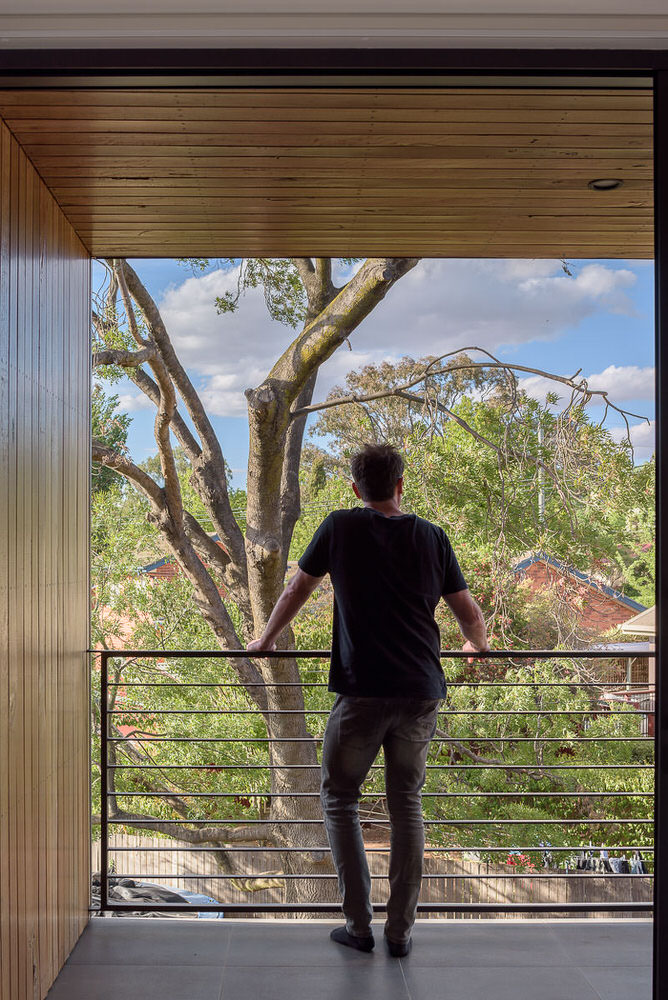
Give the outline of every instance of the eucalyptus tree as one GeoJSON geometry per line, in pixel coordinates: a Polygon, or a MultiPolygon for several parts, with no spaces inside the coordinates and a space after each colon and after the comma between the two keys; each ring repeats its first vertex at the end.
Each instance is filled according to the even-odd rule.
{"type": "MultiPolygon", "coordinates": [[[[148,516],[192,587],[195,604],[223,650],[238,649],[261,632],[283,587],[290,541],[299,512],[299,466],[307,407],[311,403],[318,370],[401,278],[417,264],[417,258],[371,258],[364,261],[342,287],[334,286],[331,259],[295,258],[287,261],[265,259],[242,262],[239,293],[253,285],[262,285],[271,315],[301,328],[287,349],[278,357],[260,384],[246,391],[250,439],[245,533],[241,529],[230,504],[223,450],[197,390],[175,351],[169,331],[152,296],[134,268],[124,259],[109,260],[110,278],[104,301],[93,314],[96,349],[93,359],[95,368],[122,368],[155,406],[155,437],[161,464],[161,479],[152,476],[125,453],[95,440],[93,460],[127,478],[148,502],[148,516]],[[190,464],[190,485],[221,543],[217,544],[185,502],[174,455],[174,438],[190,464]],[[229,594],[237,610],[236,622],[221,592],[229,594]]],[[[280,846],[322,844],[323,831],[316,822],[294,828],[289,820],[318,819],[316,744],[307,730],[297,664],[294,659],[252,660],[243,656],[231,662],[250,699],[265,721],[270,742],[272,810],[267,823],[251,827],[175,828],[171,832],[192,842],[260,840],[280,846]],[[313,793],[308,798],[288,793],[313,793]]],[[[122,809],[116,798],[110,800],[114,816],[138,827],[150,816],[122,809]]],[[[278,648],[292,648],[293,634],[286,629],[278,648]]],[[[221,312],[235,308],[233,296],[219,301],[221,312]]]]}

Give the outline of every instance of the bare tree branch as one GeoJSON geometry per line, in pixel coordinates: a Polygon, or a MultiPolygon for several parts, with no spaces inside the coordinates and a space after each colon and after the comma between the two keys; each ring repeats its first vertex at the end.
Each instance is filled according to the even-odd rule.
{"type": "Polygon", "coordinates": [[[648,418],[619,407],[610,401],[606,390],[596,390],[589,387],[586,379],[576,380],[579,373],[572,377],[559,376],[541,369],[498,361],[484,349],[473,346],[445,354],[436,359],[415,378],[401,385],[389,389],[362,395],[354,394],[327,400],[321,403],[295,408],[291,412],[292,419],[315,412],[350,403],[365,403],[384,398],[399,396],[405,391],[422,382],[429,376],[448,375],[461,371],[487,369],[498,369],[510,372],[517,371],[541,377],[567,386],[587,399],[593,396],[600,396],[606,405],[622,415],[644,420],[649,422],[648,418]],[[459,355],[471,351],[478,351],[486,354],[494,360],[479,362],[469,362],[434,369],[434,364],[454,355],[459,355]]]}
{"type": "MultiPolygon", "coordinates": [[[[158,447],[164,482],[164,491],[175,532],[184,533],[183,522],[183,503],[180,483],[171,441],[171,420],[176,407],[176,393],[171,377],[162,359],[152,348],[149,362],[159,385],[160,397],[154,425],[156,442],[158,447]]],[[[117,265],[116,269],[122,301],[133,338],[139,346],[149,347],[146,341],[140,336],[123,269],[117,265]]]]}
{"type": "Polygon", "coordinates": [[[292,258],[306,293],[308,305],[307,312],[307,325],[318,316],[334,297],[338,291],[333,284],[331,278],[332,269],[331,264],[331,258],[323,257],[313,259],[304,257],[305,258],[292,258]]]}
{"type": "Polygon", "coordinates": [[[230,558],[226,551],[202,528],[199,522],[190,512],[184,511],[184,523],[186,531],[194,547],[202,559],[207,562],[224,575],[226,570],[230,563],[230,558]]]}
{"type": "MultiPolygon", "coordinates": [[[[180,444],[184,449],[192,466],[201,457],[201,448],[176,407],[172,417],[172,428],[180,444]]],[[[157,384],[143,369],[138,369],[129,372],[128,376],[141,391],[157,406],[159,402],[159,389],[157,384]]]]}
{"type": "Polygon", "coordinates": [[[93,368],[105,365],[117,365],[121,367],[135,368],[148,361],[152,358],[155,352],[152,347],[147,346],[136,352],[120,349],[107,349],[93,353],[92,358],[92,362],[93,368]]]}
{"type": "Polygon", "coordinates": [[[94,462],[98,462],[118,472],[135,485],[150,501],[155,513],[166,513],[167,507],[163,490],[146,472],[137,466],[126,456],[95,440],[92,443],[92,457],[94,462]]]}
{"type": "MultiPolygon", "coordinates": [[[[282,588],[284,571],[283,520],[280,504],[268,504],[265,499],[270,492],[279,497],[284,478],[285,446],[290,420],[290,407],[312,375],[384,297],[393,284],[418,263],[418,258],[369,258],[348,283],[304,329],[281,356],[260,386],[246,391],[249,411],[250,448],[247,487],[248,504],[247,513],[246,548],[251,600],[256,627],[263,628],[282,588]]],[[[327,273],[328,264],[323,264],[323,273],[327,273]]]]}
{"type": "Polygon", "coordinates": [[[315,268],[311,257],[296,257],[292,259],[298,272],[302,283],[308,295],[308,290],[315,274],[315,268]]]}
{"type": "MultiPolygon", "coordinates": [[[[213,843],[212,844],[267,842],[274,844],[279,843],[274,825],[269,823],[243,827],[210,826],[197,828],[189,827],[166,820],[158,822],[149,815],[128,812],[116,809],[110,809],[110,818],[136,828],[147,828],[193,844],[213,843]]],[[[92,816],[92,823],[100,823],[100,816],[92,816]]]]}
{"type": "MultiPolygon", "coordinates": [[[[245,540],[230,508],[222,451],[200,399],[177,356],[154,300],[127,261],[116,261],[118,283],[131,333],[137,344],[141,338],[134,312],[135,305],[143,317],[141,348],[154,345],[155,358],[147,358],[156,380],[140,367],[129,367],[130,377],[159,409],[160,456],[171,448],[165,437],[172,429],[182,443],[193,471],[191,480],[228,554],[214,543],[197,519],[185,511],[173,518],[168,493],[130,463],[121,469],[132,473],[151,499],[151,521],[158,526],[177,562],[193,586],[193,600],[224,650],[242,645],[213,578],[203,563],[219,568],[224,582],[237,575],[231,594],[245,617],[244,629],[261,629],[282,586],[290,538],[299,509],[298,469],[305,419],[290,420],[291,404],[310,405],[318,366],[342,344],[394,284],[418,262],[413,258],[367,260],[342,290],[333,287],[331,259],[298,258],[288,276],[291,294],[296,291],[297,313],[301,314],[304,297],[294,281],[295,269],[301,278],[307,305],[305,327],[273,367],[264,383],[249,393],[250,456],[249,461],[247,527],[245,540]],[[177,392],[186,408],[181,418],[176,403],[177,392]]],[[[294,660],[268,658],[259,666],[244,657],[232,661],[250,699],[261,708],[267,727],[271,768],[270,822],[230,830],[224,823],[196,830],[163,818],[156,824],[148,814],[120,811],[113,795],[110,804],[115,820],[164,832],[193,843],[230,840],[241,843],[267,839],[284,847],[295,834],[290,824],[298,817],[315,821],[298,829],[297,839],[303,848],[322,843],[321,816],[316,798],[290,797],[290,792],[314,792],[317,788],[317,750],[307,726],[298,665],[294,660]]],[[[115,313],[116,288],[98,318],[97,332],[113,346],[104,313],[115,313]]],[[[265,294],[271,310],[276,305],[267,288],[274,289],[271,261],[266,261],[265,294]]],[[[123,459],[102,448],[96,456],[118,466],[123,459]]],[[[168,786],[161,793],[180,811],[183,805],[168,786]]]]}
{"type": "MultiPolygon", "coordinates": [[[[301,512],[300,499],[299,471],[306,420],[306,416],[291,421],[287,430],[280,495],[281,515],[281,540],[283,556],[287,562],[290,543],[296,522],[301,512]]],[[[297,400],[298,405],[307,405],[311,398],[316,384],[317,372],[314,372],[305,384],[297,400]]]]}
{"type": "MultiPolygon", "coordinates": [[[[148,519],[158,525],[177,562],[193,585],[195,602],[223,647],[229,649],[239,649],[241,644],[230,615],[212,578],[189,539],[183,526],[179,529],[174,526],[163,489],[143,470],[126,457],[95,441],[93,447],[93,461],[99,461],[117,471],[134,484],[150,500],[152,512],[148,519]]],[[[263,677],[249,658],[235,659],[231,662],[242,683],[249,684],[249,694],[261,711],[266,711],[267,705],[266,693],[263,688],[254,686],[263,682],[263,677]]],[[[205,546],[202,536],[206,534],[201,528],[197,538],[198,544],[205,546]]],[[[217,560],[224,558],[220,549],[221,556],[216,555],[217,560]]]]}
{"type": "MultiPolygon", "coordinates": [[[[502,455],[502,450],[493,442],[481,434],[466,421],[439,401],[432,399],[432,403],[438,411],[446,415],[460,426],[477,441],[484,444],[494,450],[498,455],[502,455]]],[[[425,397],[399,389],[392,393],[398,397],[413,402],[426,404],[427,400],[425,397]]]]}
{"type": "Polygon", "coordinates": [[[193,468],[193,482],[208,510],[218,534],[237,567],[240,586],[245,578],[245,557],[243,536],[231,509],[225,476],[225,465],[219,442],[200,399],[188,375],[178,359],[157,306],[132,267],[125,260],[118,264],[124,276],[129,290],[142,312],[154,343],[184,403],[201,442],[202,452],[193,468]]]}
{"type": "Polygon", "coordinates": [[[311,373],[317,370],[346,339],[381,300],[395,283],[418,263],[419,258],[369,258],[343,288],[339,290],[329,303],[302,332],[277,361],[269,373],[267,382],[276,381],[285,385],[290,394],[291,401],[295,399],[311,373]]]}

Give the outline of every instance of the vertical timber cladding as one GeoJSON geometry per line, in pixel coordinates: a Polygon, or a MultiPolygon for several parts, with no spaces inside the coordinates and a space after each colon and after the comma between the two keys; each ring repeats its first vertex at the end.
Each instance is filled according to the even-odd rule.
{"type": "Polygon", "coordinates": [[[0,119],[0,997],[4,1000],[43,998],[86,923],[89,894],[88,677],[86,650],[88,643],[89,332],[90,257],[12,134],[0,119]]]}

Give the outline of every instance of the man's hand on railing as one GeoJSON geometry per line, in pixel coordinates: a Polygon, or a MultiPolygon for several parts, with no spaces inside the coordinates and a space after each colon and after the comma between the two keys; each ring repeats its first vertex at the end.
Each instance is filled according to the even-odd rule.
{"type": "Polygon", "coordinates": [[[468,663],[471,664],[475,662],[475,660],[483,660],[485,652],[489,651],[489,647],[480,648],[468,639],[461,648],[463,652],[478,654],[477,655],[468,657],[468,663]]]}
{"type": "Polygon", "coordinates": [[[276,649],[276,642],[268,643],[261,637],[248,643],[246,647],[247,651],[251,652],[272,651],[276,649]]]}

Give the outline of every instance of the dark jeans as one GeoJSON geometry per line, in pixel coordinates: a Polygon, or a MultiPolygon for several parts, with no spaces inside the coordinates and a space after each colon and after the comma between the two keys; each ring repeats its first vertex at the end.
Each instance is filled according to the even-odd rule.
{"type": "Polygon", "coordinates": [[[371,885],[358,814],[360,788],[381,747],[384,751],[386,794],[391,826],[391,847],[389,873],[390,891],[385,928],[386,937],[398,942],[408,939],[414,922],[421,881],[424,850],[424,833],[421,798],[428,747],[435,729],[439,700],[391,698],[368,698],[337,695],[326,728],[323,745],[321,798],[326,829],[338,877],[348,933],[357,936],[368,936],[373,912],[369,899],[371,885]]]}

